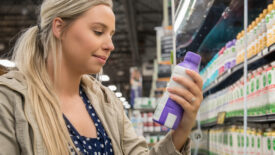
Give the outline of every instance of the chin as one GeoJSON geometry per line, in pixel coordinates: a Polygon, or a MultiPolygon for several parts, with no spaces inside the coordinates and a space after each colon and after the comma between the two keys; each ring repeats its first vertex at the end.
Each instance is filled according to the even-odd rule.
{"type": "Polygon", "coordinates": [[[89,74],[96,74],[100,73],[100,72],[102,68],[92,68],[94,69],[89,69],[88,72],[85,73],[89,74]]]}

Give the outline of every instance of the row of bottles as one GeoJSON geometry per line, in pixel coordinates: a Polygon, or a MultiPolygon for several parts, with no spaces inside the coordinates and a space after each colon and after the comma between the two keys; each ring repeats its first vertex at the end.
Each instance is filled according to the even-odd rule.
{"type": "MultiPolygon", "coordinates": [[[[209,150],[210,154],[225,155],[233,155],[244,154],[244,131],[243,126],[230,126],[228,127],[224,127],[212,129],[209,130],[209,150]]],[[[263,129],[264,128],[254,127],[255,128],[248,127],[247,130],[246,144],[247,150],[246,154],[253,155],[271,155],[275,154],[275,129],[271,128],[263,129]]]]}
{"type": "MultiPolygon", "coordinates": [[[[247,33],[247,48],[248,46],[247,53],[247,57],[250,58],[262,51],[264,48],[268,47],[274,43],[275,43],[275,1],[273,1],[273,4],[269,4],[267,9],[264,9],[262,13],[248,26],[247,33]]],[[[237,35],[237,39],[236,46],[238,52],[237,53],[236,64],[240,63],[244,61],[244,53],[245,49],[244,36],[244,31],[242,31],[237,35]]]]}
{"type": "MultiPolygon", "coordinates": [[[[244,61],[245,49],[245,33],[243,29],[236,37],[236,38],[229,42],[222,48],[220,50],[211,60],[207,65],[200,73],[204,80],[204,84],[203,88],[206,88],[208,86],[227,70],[244,61]]],[[[247,33],[247,57],[250,58],[262,51],[267,47],[268,47],[275,43],[275,0],[274,0],[272,4],[269,4],[267,9],[264,9],[262,13],[248,26],[247,33]]]]}
{"type": "MultiPolygon", "coordinates": [[[[275,112],[275,61],[271,63],[250,72],[249,71],[247,82],[247,100],[248,116],[257,116],[270,114],[274,114],[275,112]]],[[[208,96],[204,99],[201,105],[199,114],[201,119],[202,124],[208,122],[212,122],[216,120],[216,117],[219,112],[226,112],[226,117],[243,116],[244,90],[244,85],[243,78],[242,78],[236,82],[232,85],[218,92],[208,96]]]]}

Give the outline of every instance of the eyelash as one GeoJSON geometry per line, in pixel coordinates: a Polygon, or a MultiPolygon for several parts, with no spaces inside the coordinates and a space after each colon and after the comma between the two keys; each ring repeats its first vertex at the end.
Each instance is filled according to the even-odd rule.
{"type": "Polygon", "coordinates": [[[104,33],[99,31],[94,31],[94,33],[98,36],[102,35],[104,33]]]}

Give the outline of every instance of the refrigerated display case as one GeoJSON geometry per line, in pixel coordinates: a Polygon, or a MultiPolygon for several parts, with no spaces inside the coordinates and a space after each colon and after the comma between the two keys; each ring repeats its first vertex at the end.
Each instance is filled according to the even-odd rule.
{"type": "Polygon", "coordinates": [[[275,125],[275,83],[275,0],[252,0],[248,1],[240,0],[182,0],[177,2],[175,15],[174,34],[176,38],[176,48],[177,60],[180,61],[187,51],[193,51],[199,53],[202,57],[200,73],[204,81],[203,89],[204,99],[198,115],[198,124],[192,135],[192,154],[245,154],[261,154],[275,154],[275,125]],[[221,123],[217,123],[221,112],[225,113],[224,121],[221,123]],[[248,8],[247,13],[244,8],[248,8]]]}

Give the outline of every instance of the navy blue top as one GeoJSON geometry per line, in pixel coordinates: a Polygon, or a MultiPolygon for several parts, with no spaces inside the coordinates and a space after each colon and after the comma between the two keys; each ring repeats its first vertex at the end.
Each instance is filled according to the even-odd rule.
{"type": "MultiPolygon", "coordinates": [[[[63,114],[68,129],[72,140],[76,147],[78,151],[84,154],[95,155],[114,155],[111,141],[106,132],[102,124],[90,102],[84,91],[83,91],[81,87],[80,88],[80,92],[79,92],[82,99],[86,106],[85,106],[89,114],[95,125],[97,133],[97,138],[90,138],[83,136],[82,137],[66,117],[63,114]]],[[[74,152],[73,150],[70,151],[74,152]]]]}

